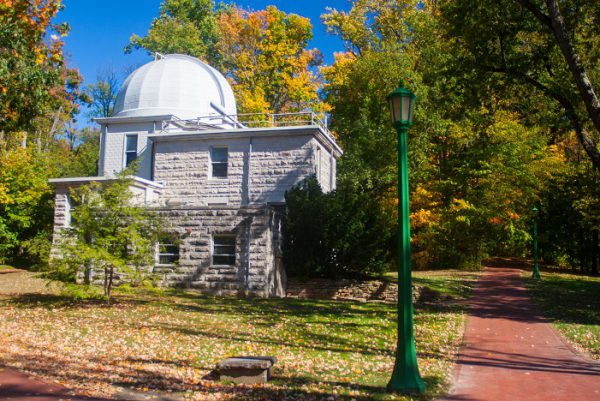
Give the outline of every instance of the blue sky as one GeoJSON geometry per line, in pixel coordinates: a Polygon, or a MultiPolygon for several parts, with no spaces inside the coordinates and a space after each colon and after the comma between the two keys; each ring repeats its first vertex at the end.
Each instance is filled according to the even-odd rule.
{"type": "MultiPolygon", "coordinates": [[[[143,51],[135,51],[131,54],[125,56],[123,49],[132,33],[136,33],[141,36],[145,35],[153,18],[158,15],[160,0],[83,0],[64,0],[65,9],[58,15],[57,22],[68,22],[72,29],[66,40],[66,49],[69,65],[78,68],[88,83],[95,81],[98,71],[105,66],[111,65],[121,74],[135,66],[140,65],[152,59],[143,51]]],[[[326,7],[340,9],[350,9],[350,0],[329,0],[324,2],[312,0],[292,0],[276,1],[254,0],[238,0],[236,4],[254,9],[262,9],[271,4],[288,13],[295,13],[309,18],[313,25],[314,38],[310,46],[319,48],[323,52],[325,64],[332,61],[334,52],[343,50],[342,42],[338,38],[326,33],[324,25],[320,22],[320,15],[325,12],[326,7]]]]}

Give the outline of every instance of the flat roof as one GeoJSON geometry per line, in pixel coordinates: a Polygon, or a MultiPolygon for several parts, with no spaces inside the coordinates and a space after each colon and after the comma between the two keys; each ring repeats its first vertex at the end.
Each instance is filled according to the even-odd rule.
{"type": "Polygon", "coordinates": [[[161,132],[148,134],[148,138],[158,142],[163,141],[197,140],[198,139],[226,139],[256,137],[289,136],[304,135],[314,135],[325,145],[332,147],[337,157],[342,155],[343,151],[335,141],[320,126],[314,125],[307,125],[305,126],[271,127],[249,128],[213,129],[183,131],[161,132]]]}

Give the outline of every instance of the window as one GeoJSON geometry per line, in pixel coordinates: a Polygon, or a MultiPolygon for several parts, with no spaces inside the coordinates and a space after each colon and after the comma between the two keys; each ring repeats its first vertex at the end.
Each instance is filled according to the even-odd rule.
{"type": "Polygon", "coordinates": [[[228,152],[228,148],[211,148],[211,177],[218,178],[226,178],[227,176],[228,152]]]}
{"type": "Polygon", "coordinates": [[[157,263],[161,265],[170,265],[174,264],[179,261],[179,244],[176,243],[176,238],[173,236],[162,236],[159,240],[157,247],[157,263]]]}
{"type": "Polygon", "coordinates": [[[227,265],[231,266],[235,265],[236,260],[235,249],[236,237],[232,235],[215,235],[213,238],[213,242],[212,265],[227,265]]]}
{"type": "Polygon", "coordinates": [[[131,163],[137,159],[137,149],[138,135],[126,135],[125,154],[125,167],[129,166],[131,163]]]}

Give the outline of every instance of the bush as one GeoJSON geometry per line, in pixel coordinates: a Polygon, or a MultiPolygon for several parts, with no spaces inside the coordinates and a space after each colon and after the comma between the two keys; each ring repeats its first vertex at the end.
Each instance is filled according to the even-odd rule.
{"type": "Polygon", "coordinates": [[[70,283],[65,283],[62,287],[60,292],[61,296],[77,301],[86,301],[90,300],[99,301],[105,299],[99,287],[88,285],[81,285],[70,283]]]}
{"type": "Polygon", "coordinates": [[[283,261],[289,275],[302,277],[357,278],[373,277],[388,271],[394,265],[396,232],[394,224],[387,224],[378,204],[368,190],[368,186],[346,184],[337,190],[326,194],[322,192],[316,177],[312,176],[290,190],[286,194],[287,213],[283,226],[283,261]]]}

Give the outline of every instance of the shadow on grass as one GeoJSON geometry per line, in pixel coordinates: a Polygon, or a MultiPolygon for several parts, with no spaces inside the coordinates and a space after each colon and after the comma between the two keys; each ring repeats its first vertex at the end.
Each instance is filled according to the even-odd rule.
{"type": "Polygon", "coordinates": [[[0,295],[0,304],[4,303],[24,307],[32,307],[30,306],[49,308],[71,308],[73,309],[95,307],[114,308],[121,308],[125,306],[139,305],[148,304],[152,300],[133,297],[116,297],[112,298],[110,304],[107,304],[106,300],[97,298],[85,299],[79,299],[69,295],[61,294],[39,293],[24,293],[13,295],[0,295]]]}
{"type": "MultiPolygon", "coordinates": [[[[268,384],[259,386],[250,386],[216,382],[212,380],[203,380],[196,382],[182,380],[182,376],[166,374],[157,367],[164,365],[173,365],[179,367],[191,367],[190,361],[156,359],[130,358],[120,361],[105,361],[95,358],[84,360],[80,358],[64,356],[57,357],[39,352],[35,357],[20,361],[23,369],[33,371],[40,375],[55,376],[59,366],[62,373],[57,377],[62,381],[79,383],[87,388],[91,386],[106,385],[138,390],[164,392],[193,392],[201,397],[211,395],[222,394],[233,400],[273,400],[290,399],[313,400],[331,400],[331,395],[336,400],[350,401],[385,400],[393,399],[383,385],[376,385],[352,381],[342,381],[320,380],[318,376],[319,372],[315,372],[316,377],[296,376],[287,377],[275,375],[268,384]],[[90,362],[100,364],[101,368],[90,368],[90,362]],[[129,363],[126,370],[122,369],[124,363],[129,363]],[[142,368],[139,363],[150,364],[142,368]],[[132,361],[136,367],[131,369],[132,361]],[[363,393],[359,396],[356,391],[363,393]]],[[[441,378],[427,376],[423,378],[429,390],[427,394],[418,396],[414,399],[423,400],[430,399],[438,393],[444,384],[441,378]]],[[[193,368],[209,371],[210,367],[202,366],[193,368]]]]}
{"type": "Polygon", "coordinates": [[[542,275],[542,280],[527,279],[526,283],[536,303],[543,311],[545,316],[551,320],[569,323],[595,325],[600,325],[600,279],[581,276],[542,275]]]}
{"type": "Polygon", "coordinates": [[[356,340],[342,338],[335,334],[331,335],[324,334],[305,331],[297,336],[300,338],[309,338],[311,342],[303,343],[291,341],[285,341],[281,339],[263,335],[258,335],[251,333],[244,335],[238,332],[229,332],[219,333],[187,327],[159,324],[146,326],[147,327],[163,330],[169,332],[177,332],[181,334],[193,336],[198,336],[210,339],[224,340],[243,343],[249,342],[275,346],[309,350],[342,353],[359,353],[365,355],[378,355],[391,356],[394,354],[393,350],[381,347],[372,347],[360,344],[357,344],[356,340]]]}

